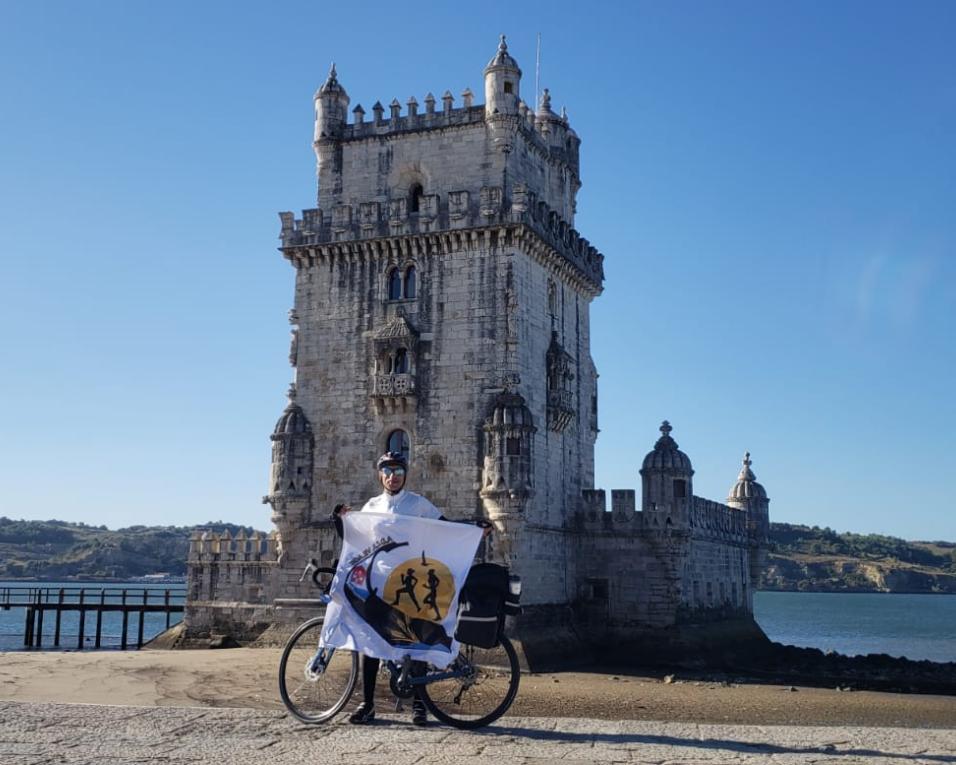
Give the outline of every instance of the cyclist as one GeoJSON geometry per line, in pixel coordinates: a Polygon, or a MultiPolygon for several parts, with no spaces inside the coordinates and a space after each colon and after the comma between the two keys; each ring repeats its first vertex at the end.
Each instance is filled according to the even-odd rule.
{"type": "MultiPolygon", "coordinates": [[[[368,500],[360,510],[442,520],[446,520],[439,509],[425,498],[405,489],[408,466],[407,460],[403,454],[390,451],[381,456],[377,462],[378,477],[383,487],[383,493],[368,500]]],[[[363,701],[348,719],[352,724],[368,724],[374,720],[374,692],[380,663],[379,659],[362,655],[363,701]]],[[[419,726],[428,724],[426,709],[416,690],[412,706],[412,723],[419,726]]],[[[353,510],[349,505],[337,505],[333,511],[333,520],[341,537],[342,531],[341,515],[353,510]]],[[[412,675],[424,674],[425,666],[423,662],[412,662],[412,675]]]]}

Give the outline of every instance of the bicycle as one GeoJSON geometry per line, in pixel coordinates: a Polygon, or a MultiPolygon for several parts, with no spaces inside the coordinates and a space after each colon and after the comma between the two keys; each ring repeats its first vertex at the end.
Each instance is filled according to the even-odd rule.
{"type": "MultiPolygon", "coordinates": [[[[497,647],[488,649],[462,644],[457,657],[445,670],[429,666],[424,674],[413,673],[409,656],[403,662],[383,661],[382,666],[388,670],[390,691],[399,699],[411,699],[417,688],[425,705],[435,718],[456,728],[471,729],[486,726],[503,715],[511,705],[518,690],[520,672],[516,650],[499,627],[497,647]]],[[[354,651],[318,646],[324,620],[323,615],[308,620],[299,626],[286,643],[279,664],[279,691],[283,702],[292,715],[306,724],[319,724],[331,719],[346,706],[356,686],[358,674],[358,656],[354,651]]],[[[329,592],[335,568],[318,567],[313,560],[306,566],[300,581],[312,571],[312,581],[321,589],[320,601],[326,606],[331,600],[329,592]],[[323,576],[328,578],[322,584],[318,579],[323,576]]]]}

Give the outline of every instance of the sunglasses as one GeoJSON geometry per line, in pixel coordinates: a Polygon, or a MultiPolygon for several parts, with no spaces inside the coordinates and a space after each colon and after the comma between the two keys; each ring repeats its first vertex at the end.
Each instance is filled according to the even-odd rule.
{"type": "Polygon", "coordinates": [[[406,469],[402,467],[393,467],[385,466],[380,469],[380,471],[383,475],[387,477],[393,475],[400,477],[404,477],[406,473],[406,469]]]}

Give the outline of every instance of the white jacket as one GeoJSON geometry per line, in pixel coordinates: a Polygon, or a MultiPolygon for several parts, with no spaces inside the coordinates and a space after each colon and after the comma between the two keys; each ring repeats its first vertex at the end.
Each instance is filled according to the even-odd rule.
{"type": "Polygon", "coordinates": [[[441,518],[443,513],[429,501],[420,495],[403,489],[398,493],[393,495],[385,492],[368,500],[361,509],[364,512],[392,513],[397,515],[435,519],[441,518]]]}

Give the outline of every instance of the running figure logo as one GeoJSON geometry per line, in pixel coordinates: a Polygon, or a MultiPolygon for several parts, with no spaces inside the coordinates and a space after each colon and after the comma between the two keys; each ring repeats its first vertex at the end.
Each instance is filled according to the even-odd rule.
{"type": "Polygon", "coordinates": [[[414,568],[408,567],[405,575],[401,575],[402,588],[395,591],[394,598],[391,603],[392,606],[398,605],[400,599],[403,594],[407,594],[414,604],[417,611],[421,610],[415,595],[415,586],[419,580],[414,575],[414,568]]]}
{"type": "Polygon", "coordinates": [[[439,560],[428,557],[423,550],[420,557],[408,560],[395,567],[386,582],[383,591],[383,599],[391,606],[401,611],[409,616],[434,622],[441,622],[447,616],[454,593],[454,579],[446,565],[439,560]]]}

